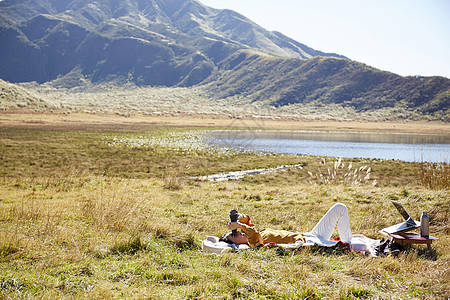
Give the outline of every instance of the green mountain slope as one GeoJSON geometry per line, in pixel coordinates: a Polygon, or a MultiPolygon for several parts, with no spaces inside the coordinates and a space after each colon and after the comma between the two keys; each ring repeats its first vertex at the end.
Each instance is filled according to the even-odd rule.
{"type": "Polygon", "coordinates": [[[231,56],[221,64],[221,73],[208,82],[212,97],[221,98],[226,98],[238,95],[243,95],[251,101],[265,101],[269,104],[276,107],[299,103],[320,105],[337,104],[350,107],[360,112],[391,107],[397,107],[421,114],[435,114],[449,117],[450,111],[450,80],[442,77],[404,77],[391,73],[378,70],[361,63],[344,59],[317,57],[308,60],[284,59],[241,51],[231,56]]]}

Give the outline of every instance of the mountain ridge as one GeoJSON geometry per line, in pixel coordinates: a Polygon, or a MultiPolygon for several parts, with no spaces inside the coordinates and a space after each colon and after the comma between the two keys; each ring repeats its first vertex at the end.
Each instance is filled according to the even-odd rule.
{"type": "Polygon", "coordinates": [[[71,69],[80,66],[85,76],[92,76],[93,80],[104,80],[112,75],[127,78],[129,72],[137,74],[136,84],[165,85],[169,86],[181,83],[198,84],[212,73],[214,63],[239,49],[248,48],[255,48],[273,55],[303,58],[309,58],[318,53],[322,55],[335,55],[323,53],[300,44],[286,41],[286,37],[265,30],[243,16],[230,10],[219,10],[207,7],[196,1],[190,0],[127,0],[123,1],[107,0],[90,1],[82,0],[65,1],[61,0],[51,1],[46,0],[20,1],[6,0],[0,4],[0,16],[3,21],[1,36],[2,42],[0,63],[6,67],[0,73],[0,77],[11,82],[28,81],[36,81],[40,83],[53,80],[59,75],[67,74],[71,69]],[[108,43],[117,44],[116,39],[125,39],[122,43],[130,49],[140,48],[141,56],[131,63],[128,69],[118,72],[117,68],[104,68],[104,62],[109,58],[98,54],[94,62],[92,58],[85,64],[86,52],[100,53],[109,46],[111,52],[124,51],[120,49],[112,50],[108,43]],[[130,38],[138,38],[154,44],[159,50],[168,52],[170,57],[166,57],[165,65],[173,79],[156,80],[144,70],[151,68],[151,64],[138,69],[137,64],[151,62],[153,58],[141,53],[146,50],[145,43],[132,43],[130,38]],[[198,66],[188,61],[199,51],[205,54],[212,52],[210,48],[218,47],[214,43],[222,43],[221,47],[226,53],[220,56],[205,55],[206,64],[199,67],[203,69],[202,77],[194,70],[194,79],[184,78],[198,66]],[[41,61],[46,63],[33,65],[33,73],[28,71],[29,62],[21,63],[17,58],[17,48],[21,48],[33,62],[41,61]],[[186,64],[181,68],[173,67],[184,60],[186,64]],[[10,48],[6,45],[17,45],[10,48]],[[92,71],[98,67],[97,72],[92,71]]]}

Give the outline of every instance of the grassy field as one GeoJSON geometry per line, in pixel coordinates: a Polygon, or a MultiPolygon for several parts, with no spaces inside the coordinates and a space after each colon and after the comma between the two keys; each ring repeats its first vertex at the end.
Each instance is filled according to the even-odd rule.
{"type": "MultiPolygon", "coordinates": [[[[426,164],[375,160],[343,159],[337,171],[337,180],[324,181],[329,171],[336,170],[336,159],[288,155],[267,155],[214,150],[203,146],[197,135],[202,123],[191,122],[196,128],[172,121],[145,122],[128,119],[117,122],[95,117],[59,120],[59,116],[30,116],[21,120],[12,115],[2,115],[0,126],[0,299],[54,299],[61,298],[112,299],[124,298],[131,299],[321,299],[384,298],[393,299],[448,299],[450,282],[450,195],[448,187],[430,186],[424,176],[433,176],[442,182],[441,174],[428,175],[426,170],[436,168],[426,164]],[[252,216],[258,227],[305,231],[309,231],[332,204],[342,201],[349,209],[352,231],[377,239],[383,238],[377,231],[402,219],[394,210],[390,200],[400,201],[417,220],[422,210],[428,210],[431,220],[431,234],[439,238],[430,252],[420,246],[405,250],[397,257],[370,258],[356,253],[321,251],[317,249],[305,249],[299,252],[279,251],[272,249],[215,255],[201,252],[201,241],[208,235],[220,235],[226,231],[229,210],[235,208],[252,216]],[[303,168],[249,177],[236,181],[220,182],[199,181],[196,177],[220,172],[273,167],[286,164],[302,164],[303,168]],[[371,177],[358,183],[340,180],[349,166],[359,174],[371,177]]],[[[448,177],[448,165],[441,165],[444,175],[448,177]]],[[[220,126],[220,120],[211,120],[211,127],[220,126]]],[[[443,126],[438,130],[449,130],[443,126]]]]}

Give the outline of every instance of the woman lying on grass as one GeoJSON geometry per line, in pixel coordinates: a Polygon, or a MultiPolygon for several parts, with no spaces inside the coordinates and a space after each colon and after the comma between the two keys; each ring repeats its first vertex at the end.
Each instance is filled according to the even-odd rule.
{"type": "Polygon", "coordinates": [[[351,245],[351,241],[352,235],[349,223],[348,209],[343,203],[337,203],[330,208],[327,212],[310,232],[306,233],[295,232],[283,230],[264,229],[260,231],[255,230],[255,225],[250,223],[250,216],[239,214],[238,222],[228,222],[228,228],[232,230],[239,229],[242,231],[231,232],[223,235],[219,240],[238,245],[243,244],[248,244],[251,249],[268,243],[285,244],[291,244],[300,241],[304,243],[311,241],[315,242],[318,240],[323,243],[327,243],[331,237],[337,225],[341,241],[351,245]]]}

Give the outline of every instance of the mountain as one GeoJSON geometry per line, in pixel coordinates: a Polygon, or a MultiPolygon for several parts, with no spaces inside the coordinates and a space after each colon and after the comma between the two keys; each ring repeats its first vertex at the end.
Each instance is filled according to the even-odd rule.
{"type": "Polygon", "coordinates": [[[1,45],[0,50],[0,77],[11,82],[34,81],[41,83],[53,80],[76,70],[85,76],[96,82],[120,78],[144,85],[188,86],[197,84],[211,75],[217,69],[216,64],[239,49],[252,49],[282,57],[310,58],[317,55],[334,56],[338,55],[322,53],[292,40],[279,33],[267,31],[241,15],[229,10],[218,10],[207,7],[196,1],[188,0],[50,0],[8,0],[0,2],[1,29],[0,34],[1,45]]]}
{"type": "Polygon", "coordinates": [[[32,81],[43,83],[51,81],[57,85],[65,87],[74,87],[88,82],[96,83],[113,81],[117,83],[131,82],[137,85],[158,86],[189,86],[202,85],[206,88],[211,98],[245,97],[247,101],[260,101],[275,107],[304,104],[324,105],[333,104],[350,107],[356,111],[369,111],[391,107],[450,120],[450,80],[442,77],[403,77],[392,73],[381,71],[337,54],[320,52],[289,38],[278,32],[268,31],[236,12],[210,8],[194,0],[5,0],[0,2],[0,78],[13,83],[32,81]]]}

